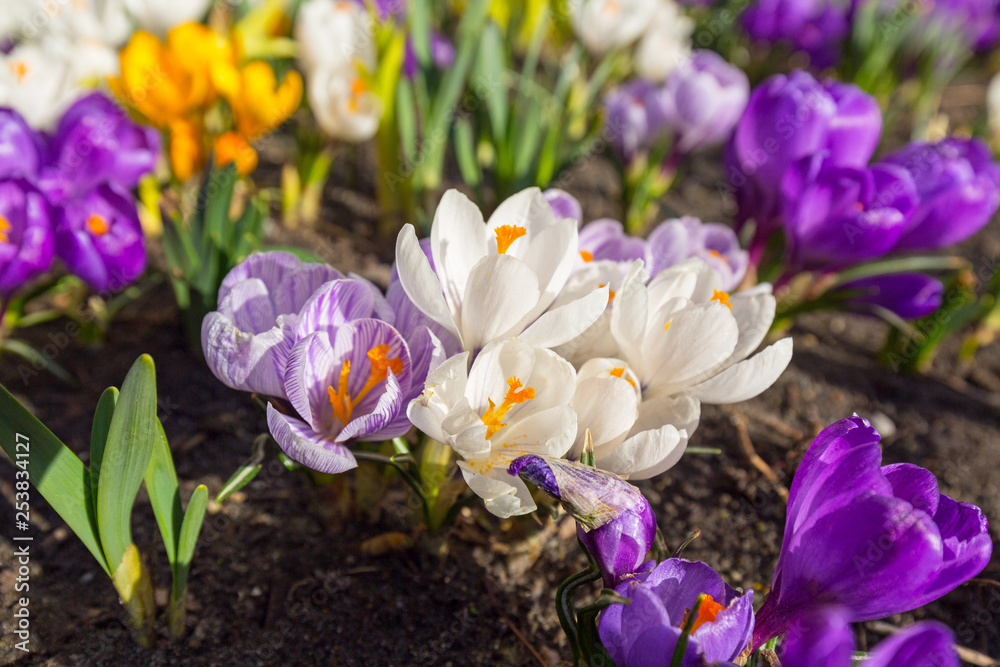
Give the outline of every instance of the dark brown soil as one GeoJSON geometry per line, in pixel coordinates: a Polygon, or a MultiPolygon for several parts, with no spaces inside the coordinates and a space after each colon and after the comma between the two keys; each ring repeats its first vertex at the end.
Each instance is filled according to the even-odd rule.
{"type": "MultiPolygon", "coordinates": [[[[411,534],[413,499],[395,482],[378,507],[350,508],[353,473],[321,486],[270,459],[262,474],[236,497],[210,507],[190,578],[187,638],[174,645],[161,636],[153,649],[139,649],[126,630],[114,590],[88,552],[38,496],[33,495],[30,655],[14,649],[11,612],[14,603],[11,530],[14,470],[5,458],[0,464],[0,510],[4,517],[0,546],[0,665],[507,665],[554,664],[569,657],[552,605],[556,585],[583,565],[568,519],[494,522],[476,505],[437,541],[416,534],[416,546],[377,554],[366,540],[392,532],[411,534]]],[[[728,408],[707,407],[693,444],[722,448],[721,456],[690,455],[660,479],[640,484],[657,511],[667,545],[674,547],[696,528],[703,532],[684,555],[710,563],[734,585],[765,591],[780,543],[785,511],[780,495],[815,431],[856,411],[883,431],[886,462],[911,461],[937,473],[944,493],[980,505],[993,520],[992,536],[1000,536],[1000,343],[981,350],[971,368],[954,364],[955,344],[946,346],[928,377],[903,377],[873,361],[886,331],[882,323],[846,314],[817,314],[802,318],[792,330],[797,349],[791,367],[763,397],[728,408]],[[737,425],[745,424],[754,448],[775,474],[773,482],[750,464],[737,425]]],[[[72,339],[56,358],[81,381],[75,390],[41,374],[22,382],[15,358],[3,358],[0,379],[72,448],[86,457],[92,411],[103,388],[120,382],[139,353],[152,353],[158,367],[160,408],[186,498],[198,483],[207,484],[212,496],[249,453],[252,440],[267,424],[246,396],[221,385],[186,345],[169,289],[162,286],[122,312],[102,348],[89,348],[72,339]]],[[[355,270],[383,282],[389,273],[383,261],[392,250],[340,219],[365,216],[371,205],[333,188],[335,214],[321,223],[320,233],[298,232],[292,236],[344,270],[355,270]]],[[[1000,588],[974,583],[891,623],[904,624],[916,618],[938,618],[952,626],[964,646],[1000,657],[1000,588]]],[[[594,193],[583,201],[589,218],[618,214],[614,189],[604,190],[611,173],[597,162],[570,174],[567,190],[594,193]]],[[[170,576],[149,505],[137,504],[133,538],[148,559],[161,604],[170,576]]],[[[670,208],[719,220],[725,209],[709,173],[671,194],[670,208]]],[[[1000,257],[1000,226],[996,223],[964,251],[974,261],[1000,257]]],[[[58,322],[24,333],[29,341],[41,347],[64,329],[58,322]]],[[[1000,580],[1000,556],[995,556],[982,578],[1000,580]]],[[[878,635],[869,630],[863,640],[876,642],[878,635]]]]}

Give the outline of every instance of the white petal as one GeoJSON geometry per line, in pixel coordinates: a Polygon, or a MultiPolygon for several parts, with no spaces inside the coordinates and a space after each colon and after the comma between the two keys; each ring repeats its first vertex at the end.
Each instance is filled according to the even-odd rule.
{"type": "Polygon", "coordinates": [[[691,388],[686,393],[707,403],[714,404],[722,404],[740,402],[756,396],[772,385],[785,369],[790,361],[793,347],[791,338],[785,338],[766,348],[757,355],[732,366],[714,377],[691,388]]]}
{"type": "Polygon", "coordinates": [[[488,408],[490,399],[497,405],[501,403],[508,389],[507,379],[514,376],[527,386],[535,359],[534,348],[516,339],[506,339],[488,344],[476,358],[469,374],[465,395],[473,409],[482,415],[488,408]]]}
{"type": "Polygon", "coordinates": [[[419,310],[436,322],[442,325],[459,340],[461,340],[455,317],[444,297],[438,277],[431,268],[429,261],[420,246],[413,225],[406,224],[398,233],[396,245],[396,264],[400,283],[409,298],[419,310]]]}
{"type": "Polygon", "coordinates": [[[638,416],[630,434],[635,434],[642,431],[659,428],[665,425],[671,425],[690,434],[694,433],[700,420],[700,402],[695,398],[685,395],[667,395],[645,400],[640,404],[638,416]]]}
{"type": "Polygon", "coordinates": [[[666,328],[665,324],[657,324],[658,328],[664,329],[647,337],[643,347],[641,367],[633,366],[643,379],[643,388],[653,394],[672,393],[691,384],[693,379],[718,366],[730,357],[739,337],[738,326],[728,307],[716,301],[689,308],[675,315],[666,328]]]}
{"type": "Polygon", "coordinates": [[[426,388],[422,394],[410,402],[407,411],[408,418],[421,431],[440,442],[445,442],[447,437],[441,426],[442,422],[457,403],[464,398],[464,393],[467,382],[467,368],[469,353],[463,352],[444,361],[429,374],[425,383],[426,388]]]}
{"type": "Polygon", "coordinates": [[[625,379],[609,376],[607,377],[591,377],[578,382],[573,398],[572,405],[577,414],[577,435],[570,458],[578,458],[583,446],[586,432],[589,428],[596,453],[611,449],[622,441],[631,429],[638,415],[638,402],[634,388],[625,379]]]}
{"type": "MultiPolygon", "coordinates": [[[[524,254],[524,261],[536,274],[541,295],[534,310],[529,315],[529,321],[537,317],[553,303],[565,285],[578,259],[578,230],[575,220],[563,219],[556,222],[533,237],[527,250],[524,254]]],[[[544,198],[539,195],[544,203],[544,198]]]]}
{"type": "Polygon", "coordinates": [[[494,435],[492,439],[494,454],[503,454],[505,460],[527,453],[556,457],[561,457],[569,451],[573,443],[577,429],[576,413],[569,405],[561,405],[538,412],[522,411],[523,419],[512,418],[508,424],[494,435]]]}
{"type": "Polygon", "coordinates": [[[587,331],[600,317],[607,308],[609,291],[607,286],[597,289],[583,297],[544,313],[519,336],[521,340],[536,346],[549,348],[566,343],[587,331]]]}
{"type": "Polygon", "coordinates": [[[739,326],[740,338],[730,360],[731,364],[742,360],[755,351],[768,332],[774,319],[776,304],[774,296],[769,293],[758,292],[735,294],[730,301],[732,312],[739,326]]]}
{"type": "Polygon", "coordinates": [[[596,460],[597,467],[621,475],[627,475],[635,479],[643,479],[651,477],[669,468],[679,460],[686,445],[687,437],[672,426],[668,425],[655,430],[641,432],[631,437],[608,454],[596,460]]]}
{"type": "Polygon", "coordinates": [[[525,263],[505,255],[494,255],[480,259],[470,273],[464,296],[461,317],[463,347],[470,350],[475,350],[496,339],[520,333],[521,329],[516,328],[537,302],[539,297],[537,277],[525,263]]]}
{"type": "Polygon", "coordinates": [[[524,482],[518,477],[509,475],[505,468],[499,467],[492,469],[489,476],[477,473],[465,461],[459,461],[458,465],[467,483],[474,493],[484,498],[486,507],[490,512],[502,518],[530,513],[537,508],[524,482]]]}
{"type": "Polygon", "coordinates": [[[471,271],[478,261],[487,254],[486,230],[481,211],[470,199],[457,190],[451,189],[443,195],[436,210],[431,230],[431,246],[435,272],[440,278],[445,297],[452,311],[457,313],[461,311],[464,296],[471,271]]]}
{"type": "Polygon", "coordinates": [[[639,355],[647,322],[647,290],[642,280],[645,273],[642,262],[637,260],[630,268],[611,306],[611,333],[626,359],[633,365],[642,361],[639,355]]]}

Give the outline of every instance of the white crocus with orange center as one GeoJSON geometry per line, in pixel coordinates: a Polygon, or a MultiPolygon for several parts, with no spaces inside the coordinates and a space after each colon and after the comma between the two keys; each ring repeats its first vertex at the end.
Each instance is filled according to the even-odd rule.
{"type": "Polygon", "coordinates": [[[577,222],[571,218],[557,219],[539,189],[531,188],[506,199],[485,223],[478,207],[457,190],[446,191],[437,209],[431,231],[431,258],[424,255],[411,224],[404,227],[397,238],[396,250],[398,277],[407,295],[422,312],[450,331],[473,356],[493,340],[515,336],[535,346],[553,347],[569,341],[590,327],[606,309],[610,294],[608,285],[594,288],[571,301],[556,306],[554,302],[564,288],[578,258],[577,222]]]}
{"type": "Polygon", "coordinates": [[[646,285],[639,270],[631,269],[612,305],[610,328],[622,357],[635,372],[643,395],[637,422],[640,428],[652,428],[658,425],[673,424],[691,433],[697,424],[700,402],[715,404],[735,403],[754,397],[772,385],[791,360],[792,340],[787,337],[749,358],[763,340],[773,321],[776,303],[768,283],[731,295],[721,290],[720,276],[700,260],[692,259],[662,271],[646,285]]]}
{"type": "Polygon", "coordinates": [[[464,352],[448,359],[428,376],[423,393],[409,404],[407,415],[413,424],[431,437],[452,447],[462,457],[459,466],[470,488],[485,500],[487,509],[498,516],[505,517],[532,512],[536,507],[524,482],[506,472],[512,461],[525,453],[559,458],[571,450],[577,431],[577,416],[570,404],[574,393],[576,373],[570,364],[550,350],[525,343],[516,338],[488,343],[468,369],[469,353],[464,352]]]}
{"type": "Polygon", "coordinates": [[[0,53],[0,106],[10,107],[19,112],[33,128],[47,130],[51,129],[62,114],[82,91],[72,54],[67,45],[48,39],[44,46],[36,42],[24,43],[15,47],[7,54],[0,53]]]}
{"type": "Polygon", "coordinates": [[[599,55],[616,48],[625,47],[636,41],[648,27],[656,12],[660,0],[569,0],[570,21],[574,31],[589,51],[599,55]]]}
{"type": "Polygon", "coordinates": [[[334,138],[354,143],[367,141],[376,135],[383,113],[382,100],[367,86],[361,73],[355,66],[348,64],[332,69],[322,68],[310,74],[307,80],[307,94],[310,106],[319,125],[324,132],[334,138]]]}
{"type": "Polygon", "coordinates": [[[577,414],[578,426],[577,437],[568,458],[579,459],[588,431],[592,442],[596,466],[601,469],[635,479],[650,478],[663,472],[679,461],[686,447],[688,439],[687,427],[692,426],[689,415],[682,424],[666,423],[650,423],[649,414],[645,420],[640,420],[642,395],[639,377],[624,360],[612,358],[597,358],[587,361],[579,370],[572,404],[577,414]]]}

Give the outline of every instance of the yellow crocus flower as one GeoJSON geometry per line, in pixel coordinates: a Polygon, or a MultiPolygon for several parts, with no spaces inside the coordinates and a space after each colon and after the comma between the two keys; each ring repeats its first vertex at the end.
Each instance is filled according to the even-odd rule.
{"type": "Polygon", "coordinates": [[[303,90],[303,80],[298,72],[290,71],[279,85],[271,65],[263,61],[252,61],[239,71],[239,84],[234,91],[226,95],[235,117],[238,131],[245,139],[253,139],[269,132],[277,127],[297,109],[301,101],[303,90]]]}
{"type": "Polygon", "coordinates": [[[217,166],[223,167],[234,161],[238,173],[244,177],[254,170],[258,162],[258,156],[256,151],[238,132],[227,132],[217,137],[214,142],[214,161],[217,166]]]}
{"type": "Polygon", "coordinates": [[[205,152],[203,146],[203,138],[204,130],[201,121],[181,120],[172,121],[169,126],[169,158],[172,170],[175,176],[179,181],[184,182],[200,170],[205,160],[205,152]]]}

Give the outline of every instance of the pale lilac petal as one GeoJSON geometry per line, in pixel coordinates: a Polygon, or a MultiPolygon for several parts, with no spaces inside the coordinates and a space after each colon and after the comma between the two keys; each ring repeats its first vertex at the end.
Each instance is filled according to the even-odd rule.
{"type": "Polygon", "coordinates": [[[315,432],[303,421],[282,414],[269,404],[267,408],[267,417],[270,432],[285,454],[294,460],[312,469],[329,474],[335,474],[357,467],[356,460],[348,448],[315,432]]]}
{"type": "Polygon", "coordinates": [[[386,379],[384,391],[379,395],[375,408],[370,412],[350,421],[336,438],[336,442],[345,442],[351,440],[370,441],[375,440],[385,440],[400,436],[409,430],[409,424],[400,431],[398,423],[395,430],[391,431],[386,428],[396,416],[400,414],[404,405],[402,393],[400,386],[393,374],[389,372],[386,379]]]}
{"type": "Polygon", "coordinates": [[[297,334],[300,339],[318,331],[324,331],[333,338],[337,328],[348,322],[359,319],[372,317],[375,304],[375,296],[369,284],[351,279],[342,279],[328,282],[315,291],[302,307],[298,319],[297,334]]]}

